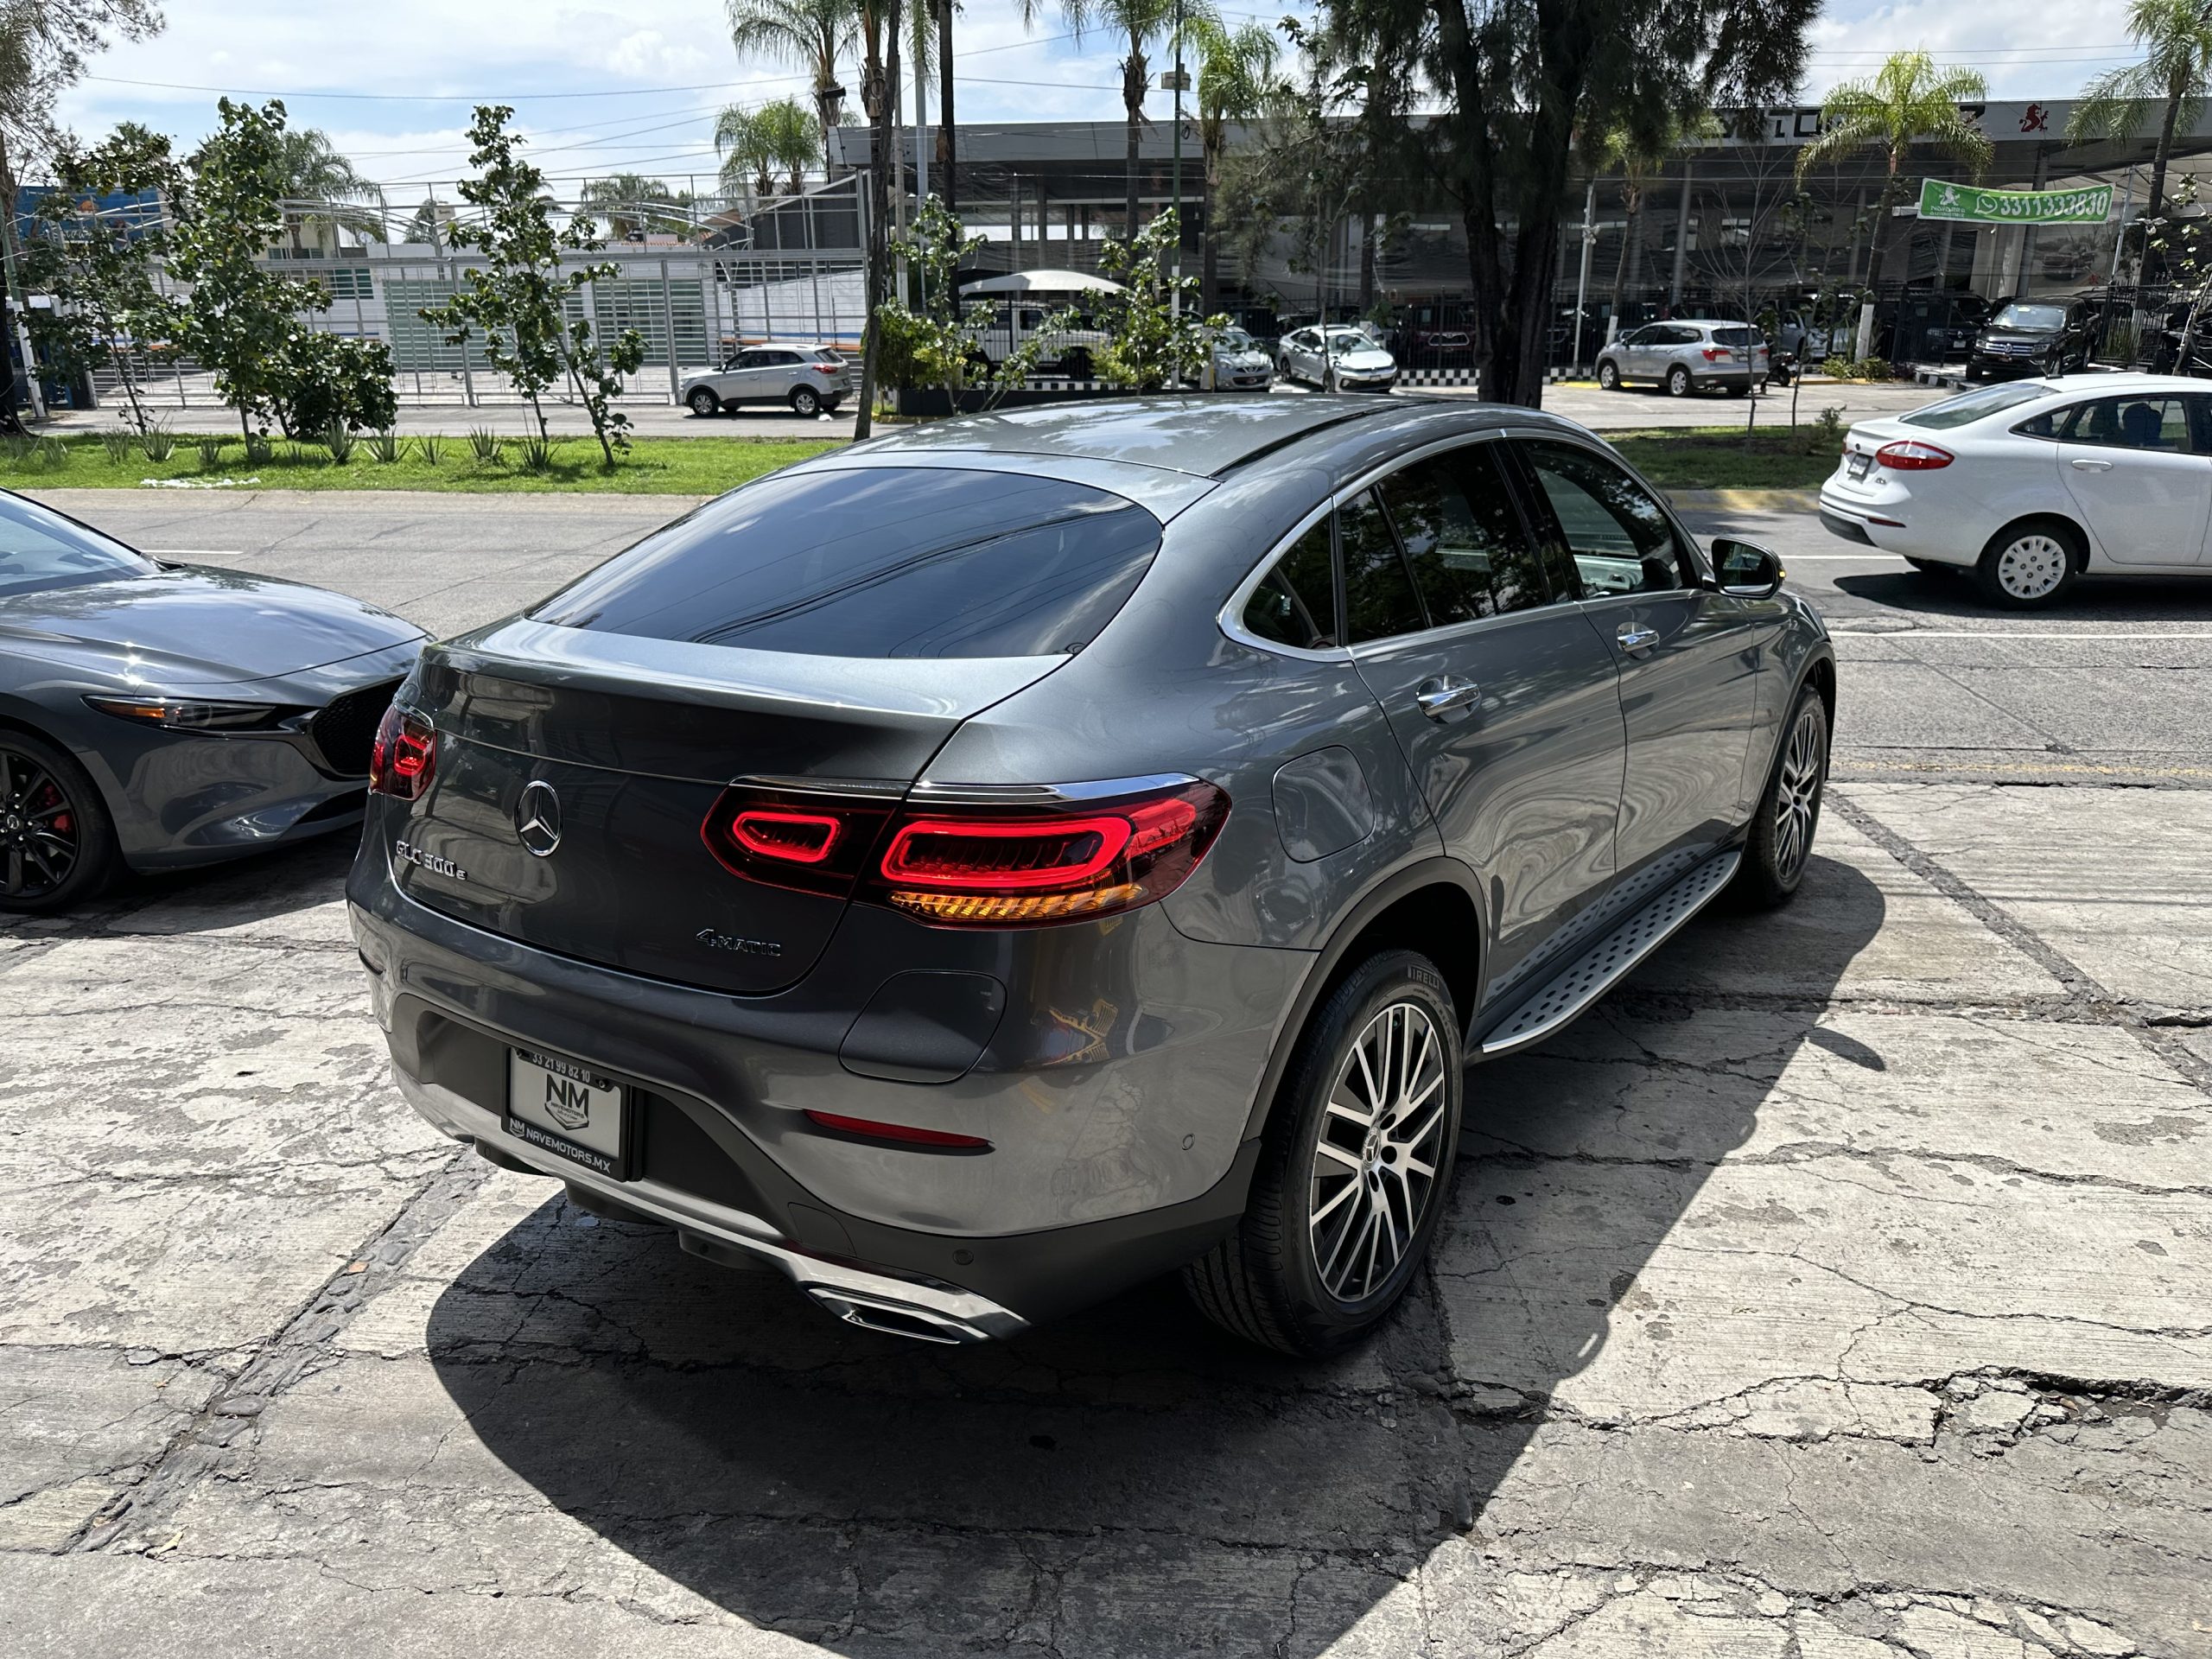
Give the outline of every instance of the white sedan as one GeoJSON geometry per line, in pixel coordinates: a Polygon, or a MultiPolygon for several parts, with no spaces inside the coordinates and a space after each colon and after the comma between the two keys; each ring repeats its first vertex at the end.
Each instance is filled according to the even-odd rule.
{"type": "Polygon", "coordinates": [[[2212,382],[2164,376],[2101,373],[2020,381],[1971,391],[1897,417],[1860,423],[1848,431],[1838,469],[1821,488],[1820,519],[1840,537],[1902,555],[1918,569],[1971,571],[1989,601],[2018,609],[2051,604],[2082,575],[2212,575],[2212,382]]]}
{"type": "Polygon", "coordinates": [[[1286,378],[1306,381],[1325,391],[1389,391],[1398,376],[1398,366],[1393,356],[1363,331],[1348,326],[1301,327],[1284,336],[1279,347],[1281,371],[1286,378]]]}

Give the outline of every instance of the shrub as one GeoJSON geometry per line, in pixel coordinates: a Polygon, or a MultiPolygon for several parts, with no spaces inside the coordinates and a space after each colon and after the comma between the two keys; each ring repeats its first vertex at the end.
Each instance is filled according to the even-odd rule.
{"type": "Polygon", "coordinates": [[[245,453],[247,462],[251,465],[262,465],[269,463],[274,457],[274,448],[265,433],[250,433],[245,439],[245,453]]]}
{"type": "Polygon", "coordinates": [[[333,419],[322,431],[321,442],[334,463],[343,466],[349,461],[355,442],[353,433],[342,419],[333,419]]]}
{"type": "Polygon", "coordinates": [[[549,435],[529,435],[520,441],[522,464],[526,471],[542,474],[550,470],[560,440],[549,435]]]}
{"type": "Polygon", "coordinates": [[[137,435],[128,428],[102,430],[99,435],[101,444],[109,461],[118,464],[125,462],[137,444],[137,435]]]}
{"type": "Polygon", "coordinates": [[[140,437],[140,446],[147,460],[157,463],[168,461],[175,451],[177,440],[163,423],[150,423],[140,437]]]}
{"type": "Polygon", "coordinates": [[[404,450],[404,443],[392,430],[386,429],[372,435],[365,442],[373,458],[379,463],[391,464],[400,460],[404,450]]]}
{"type": "Polygon", "coordinates": [[[434,467],[439,466],[443,449],[443,440],[435,434],[425,434],[416,440],[417,453],[425,464],[434,467]]]}
{"type": "Polygon", "coordinates": [[[479,463],[488,464],[495,462],[499,459],[503,442],[496,432],[486,428],[471,428],[467,434],[467,441],[479,463]]]}
{"type": "Polygon", "coordinates": [[[39,440],[35,447],[35,458],[38,464],[44,470],[58,470],[67,466],[69,460],[68,448],[59,436],[48,435],[39,440]]]}
{"type": "Polygon", "coordinates": [[[214,469],[219,466],[225,444],[220,437],[206,436],[196,440],[196,448],[200,466],[205,469],[214,469]]]}
{"type": "Polygon", "coordinates": [[[295,438],[326,433],[340,423],[350,429],[391,428],[397,419],[397,395],[392,384],[393,367],[388,346],[382,340],[359,339],[302,328],[288,336],[275,353],[273,382],[276,411],[283,432],[295,438]]]}

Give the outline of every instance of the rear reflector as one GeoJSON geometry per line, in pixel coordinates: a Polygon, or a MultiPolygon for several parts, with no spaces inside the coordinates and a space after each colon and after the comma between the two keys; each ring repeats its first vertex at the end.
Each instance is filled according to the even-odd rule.
{"type": "Polygon", "coordinates": [[[1895,470],[1930,470],[1948,467],[1955,459],[1952,453],[1936,445],[1916,440],[1907,440],[1889,443],[1878,449],[1875,454],[1876,464],[1895,470]]]}
{"type": "Polygon", "coordinates": [[[372,744],[368,787],[372,791],[404,800],[418,799],[428,788],[435,771],[435,733],[430,721],[419,714],[404,710],[396,703],[386,709],[372,744]]]}
{"type": "Polygon", "coordinates": [[[962,1151],[988,1151],[992,1143],[980,1137],[849,1116],[809,1109],[803,1115],[814,1124],[834,1132],[917,1147],[962,1151]]]}
{"type": "Polygon", "coordinates": [[[1055,807],[980,805],[954,812],[915,810],[878,798],[779,794],[742,785],[726,791],[702,826],[702,840],[725,868],[749,879],[879,903],[939,926],[1003,926],[1049,923],[1108,914],[1153,902],[1179,887],[1204,857],[1228,816],[1229,798],[1211,784],[1192,782],[1109,800],[1055,807]]]}

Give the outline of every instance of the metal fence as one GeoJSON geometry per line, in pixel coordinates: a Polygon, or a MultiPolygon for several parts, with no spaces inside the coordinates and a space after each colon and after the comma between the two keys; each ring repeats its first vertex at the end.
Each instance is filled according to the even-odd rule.
{"type": "MultiPolygon", "coordinates": [[[[567,302],[570,321],[588,315],[601,341],[634,327],[645,342],[645,365],[626,383],[621,401],[649,404],[673,403],[685,372],[716,366],[741,345],[772,337],[857,347],[865,317],[865,265],[858,250],[728,251],[686,246],[630,246],[573,258],[568,269],[613,262],[620,276],[589,283],[567,302]]],[[[403,404],[491,405],[521,402],[508,379],[490,366],[480,339],[457,345],[420,314],[449,299],[462,283],[467,260],[419,245],[373,245],[324,257],[286,260],[286,274],[320,282],[333,298],[328,308],[300,315],[304,327],[386,341],[393,356],[396,389],[403,404]]],[[[219,404],[211,373],[162,342],[143,342],[127,358],[140,398],[159,407],[193,408],[219,404]]],[[[103,405],[123,401],[122,373],[111,366],[94,377],[94,391],[103,405]]],[[[557,386],[548,396],[559,402],[573,399],[573,390],[557,386]]],[[[156,280],[164,292],[180,292],[163,275],[156,280]]]]}

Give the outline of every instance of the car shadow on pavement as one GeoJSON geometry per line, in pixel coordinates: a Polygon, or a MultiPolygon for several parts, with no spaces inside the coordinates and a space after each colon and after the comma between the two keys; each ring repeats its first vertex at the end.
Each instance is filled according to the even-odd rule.
{"type": "Polygon", "coordinates": [[[0,931],[28,938],[82,937],[104,934],[183,935],[218,930],[232,933],[311,931],[340,941],[347,935],[342,914],[325,923],[308,913],[341,904],[344,883],[359,842],[359,829],[346,829],[311,840],[214,865],[149,874],[124,872],[99,898],[59,913],[0,917],[0,931]]]}
{"type": "MultiPolygon", "coordinates": [[[[1637,1277],[1726,1155],[1748,1140],[1783,1067],[1810,1037],[1837,980],[1883,925],[1883,894],[1849,864],[1817,856],[1797,904],[1777,917],[1709,912],[1576,1033],[1471,1074],[1470,1135],[1433,1273],[1371,1344],[1330,1362],[1306,1365],[1248,1349],[1214,1332],[1166,1281],[1007,1343],[960,1349],[906,1343],[836,1323],[802,1301],[777,1274],[721,1271],[680,1253],[665,1232],[599,1220],[552,1196],[485,1247],[439,1294],[428,1319],[427,1352],[442,1386],[503,1470],[637,1561],[732,1615],[848,1655],[1043,1649],[1122,1653],[1256,1650],[1316,1655],[1378,1608],[1446,1538],[1472,1529],[1548,1416],[1556,1391],[1602,1354],[1637,1277]],[[1649,1163],[1587,1156],[1656,1100],[1669,1108],[1649,1163]],[[1736,1024],[1740,1048],[1719,1065],[1696,1064],[1697,1020],[1717,1009],[1736,1024]]],[[[620,1561],[569,1568],[607,1596],[645,1595],[620,1561]]],[[[454,1501],[495,1528],[514,1501],[495,1490],[454,1501]]]]}
{"type": "Polygon", "coordinates": [[[2050,609],[2029,613],[1998,608],[1979,594],[1969,572],[1929,574],[1895,570],[1838,575],[1833,586],[1851,597],[1910,613],[1956,618],[1989,624],[1997,628],[2034,621],[2199,621],[2212,614],[2212,587],[2200,579],[2127,578],[2081,580],[2050,609]]]}

